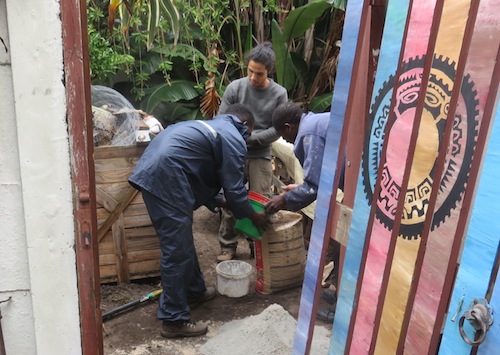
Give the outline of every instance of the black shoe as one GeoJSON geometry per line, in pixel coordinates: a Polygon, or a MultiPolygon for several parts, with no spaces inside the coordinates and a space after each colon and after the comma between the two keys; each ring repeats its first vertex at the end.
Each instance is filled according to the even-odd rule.
{"type": "Polygon", "coordinates": [[[317,312],[317,318],[327,323],[332,323],[334,318],[335,312],[333,309],[327,308],[319,308],[317,312]]]}
{"type": "Polygon", "coordinates": [[[337,299],[336,292],[330,289],[324,289],[322,292],[321,297],[327,302],[332,305],[333,305],[336,303],[337,299]]]}
{"type": "Polygon", "coordinates": [[[187,300],[189,308],[192,309],[201,304],[212,299],[216,296],[216,292],[215,287],[209,286],[208,286],[204,294],[201,295],[196,297],[190,297],[188,296],[187,300]]]}

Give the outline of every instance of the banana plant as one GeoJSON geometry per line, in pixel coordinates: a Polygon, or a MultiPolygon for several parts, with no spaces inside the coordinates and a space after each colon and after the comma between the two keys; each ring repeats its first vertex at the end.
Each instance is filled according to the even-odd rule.
{"type": "Polygon", "coordinates": [[[283,27],[281,30],[278,24],[274,19],[272,25],[273,43],[273,47],[276,53],[276,73],[278,82],[290,91],[293,87],[297,79],[297,70],[295,69],[289,49],[293,39],[303,35],[325,11],[333,6],[332,2],[325,0],[321,0],[312,2],[297,8],[291,11],[283,23],[283,27]]]}

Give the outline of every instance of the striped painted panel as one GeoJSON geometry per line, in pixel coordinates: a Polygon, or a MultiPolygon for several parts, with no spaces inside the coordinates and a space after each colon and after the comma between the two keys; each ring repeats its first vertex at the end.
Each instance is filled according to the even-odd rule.
{"type": "MultiPolygon", "coordinates": [[[[363,158],[363,176],[365,180],[364,190],[368,192],[368,198],[372,199],[372,193],[377,202],[374,214],[373,223],[369,228],[369,242],[354,327],[351,352],[357,354],[366,353],[374,346],[373,342],[377,313],[382,305],[384,275],[387,265],[391,260],[395,242],[391,237],[394,233],[393,228],[401,190],[405,176],[409,151],[411,147],[410,143],[415,124],[417,124],[415,106],[418,101],[422,69],[429,42],[432,22],[436,1],[428,0],[413,3],[409,17],[407,33],[399,77],[386,75],[384,85],[378,91],[378,97],[374,100],[370,122],[371,134],[366,143],[363,158]],[[389,111],[387,105],[383,106],[380,103],[394,97],[395,101],[389,111]],[[385,135],[380,135],[378,131],[384,131],[385,135]],[[396,84],[397,88],[395,95],[393,89],[396,84]]],[[[403,299],[392,299],[394,312],[390,322],[396,324],[401,319],[404,306],[403,299]]],[[[398,338],[397,333],[395,338],[384,337],[381,341],[395,346],[398,338]]],[[[385,322],[381,327],[392,326],[385,322]]],[[[397,65],[391,70],[395,73],[397,65]]],[[[394,257],[398,258],[397,252],[394,257]]]]}
{"type": "Polygon", "coordinates": [[[421,99],[424,103],[409,182],[405,197],[405,205],[394,253],[376,342],[375,353],[396,353],[402,337],[406,336],[407,322],[414,298],[414,290],[418,281],[418,301],[420,305],[432,299],[426,310],[428,314],[418,313],[410,327],[416,331],[407,335],[418,340],[413,350],[404,349],[410,353],[427,353],[430,346],[433,327],[436,320],[438,302],[444,286],[444,276],[448,266],[450,252],[453,244],[458,215],[457,210],[464,190],[476,137],[476,114],[455,117],[455,102],[451,102],[453,89],[460,90],[460,86],[455,88],[456,76],[456,67],[461,51],[470,5],[469,1],[444,0],[443,7],[438,28],[432,63],[425,94],[421,99]],[[445,237],[439,239],[429,238],[428,231],[437,226],[445,237]],[[454,142],[463,148],[457,152],[453,150],[454,142]],[[457,139],[456,131],[463,131],[464,135],[457,139]],[[460,189],[455,188],[454,183],[460,184],[460,189]],[[423,300],[419,297],[425,295],[423,300]]]}
{"type": "MultiPolygon", "coordinates": [[[[329,354],[341,354],[346,352],[347,341],[354,305],[365,239],[370,212],[370,202],[364,194],[365,180],[360,172],[358,180],[356,194],[353,210],[353,215],[346,252],[335,315],[329,354]]],[[[389,0],[385,24],[386,29],[383,35],[380,56],[374,88],[374,93],[384,87],[386,78],[393,74],[398,63],[409,4],[409,0],[389,0]]],[[[383,102],[379,102],[378,106],[381,114],[389,108],[391,103],[390,96],[382,96],[383,102]]],[[[383,139],[383,131],[378,130],[377,134],[383,139]]],[[[376,166],[371,168],[378,169],[376,166]]],[[[371,186],[375,185],[374,181],[371,186]]]]}

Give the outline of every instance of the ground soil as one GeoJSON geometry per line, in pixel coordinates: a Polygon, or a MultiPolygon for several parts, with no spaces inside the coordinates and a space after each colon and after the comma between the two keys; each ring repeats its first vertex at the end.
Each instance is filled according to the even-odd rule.
{"type": "MultiPolygon", "coordinates": [[[[255,275],[253,277],[249,294],[240,298],[230,298],[225,296],[217,295],[215,299],[199,306],[192,311],[192,318],[209,324],[209,330],[206,336],[171,340],[160,337],[161,322],[156,319],[157,301],[146,301],[135,307],[114,316],[103,323],[104,355],[132,355],[155,354],[182,355],[197,355],[201,353],[197,350],[210,338],[217,335],[217,331],[223,324],[236,319],[240,319],[259,314],[272,304],[279,304],[297,320],[301,293],[300,287],[265,296],[255,291],[254,287],[255,275]]],[[[216,285],[216,257],[220,249],[217,237],[219,219],[218,215],[203,207],[195,211],[193,229],[194,238],[201,268],[204,274],[207,285],[216,285]]],[[[160,288],[158,279],[145,279],[126,284],[101,285],[101,308],[103,313],[141,297],[160,288]]],[[[250,250],[246,241],[241,240],[237,248],[238,259],[245,260],[255,267],[255,263],[250,254],[250,250]]],[[[318,320],[315,324],[324,326],[331,329],[331,325],[318,320]]]]}

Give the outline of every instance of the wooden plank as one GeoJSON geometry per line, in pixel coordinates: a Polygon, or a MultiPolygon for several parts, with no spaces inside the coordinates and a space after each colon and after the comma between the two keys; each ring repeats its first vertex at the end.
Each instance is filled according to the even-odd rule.
{"type": "Polygon", "coordinates": [[[132,240],[136,238],[148,237],[153,236],[157,238],[158,239],[156,235],[156,232],[153,226],[146,226],[144,227],[139,227],[127,229],[125,230],[126,235],[129,240],[132,240]]]}
{"type": "Polygon", "coordinates": [[[130,283],[130,278],[128,262],[127,253],[127,246],[124,229],[124,219],[123,214],[120,214],[115,221],[112,226],[112,232],[115,249],[116,260],[116,267],[118,274],[118,282],[123,283],[130,283]]]}
{"type": "Polygon", "coordinates": [[[96,171],[95,177],[96,179],[96,184],[100,185],[116,183],[121,183],[126,182],[128,178],[133,170],[133,166],[128,168],[115,168],[111,170],[107,171],[96,171]]]}
{"type": "MultiPolygon", "coordinates": [[[[151,250],[129,251],[128,254],[128,260],[130,264],[150,260],[157,261],[159,266],[161,250],[157,249],[153,249],[151,250]]],[[[156,270],[154,271],[159,271],[159,268],[156,270]]]]}
{"type": "Polygon", "coordinates": [[[99,188],[100,188],[108,194],[108,195],[117,200],[132,186],[127,182],[129,181],[125,181],[123,182],[118,182],[110,184],[99,184],[99,188]]]}
{"type": "Polygon", "coordinates": [[[142,155],[146,147],[142,145],[132,145],[134,146],[114,147],[110,146],[100,147],[96,147],[94,150],[94,160],[98,161],[102,159],[107,159],[129,157],[138,157],[142,155]]]}
{"type": "Polygon", "coordinates": [[[126,229],[133,228],[149,226],[151,225],[151,221],[149,215],[142,215],[138,216],[128,216],[126,220],[124,221],[125,223],[125,227],[126,229]]]}
{"type": "MultiPolygon", "coordinates": [[[[330,354],[338,354],[349,353],[350,343],[349,337],[352,336],[354,308],[358,290],[358,281],[363,255],[366,234],[369,222],[371,199],[364,194],[365,188],[365,175],[373,179],[369,184],[373,190],[378,166],[372,164],[367,167],[374,170],[363,174],[363,169],[359,171],[352,216],[352,221],[349,232],[349,238],[344,259],[342,275],[339,288],[339,295],[336,308],[336,313],[333,326],[330,350],[330,354]]],[[[388,4],[383,37],[372,99],[372,108],[376,102],[379,91],[383,88],[385,80],[393,73],[398,64],[409,4],[409,1],[401,0],[391,0],[388,4]]],[[[381,114],[391,106],[390,97],[381,97],[386,100],[381,103],[380,108],[381,114]]],[[[383,140],[383,130],[374,132],[383,140]]],[[[364,156],[374,154],[365,149],[364,156]]],[[[375,154],[381,155],[380,151],[375,154]]]]}
{"type": "Polygon", "coordinates": [[[96,170],[103,171],[111,171],[115,169],[130,169],[134,167],[137,163],[141,156],[123,156],[121,157],[112,158],[106,159],[100,159],[95,162],[95,166],[96,170]]]}
{"type": "Polygon", "coordinates": [[[137,216],[144,215],[149,216],[147,209],[147,208],[144,203],[138,204],[132,204],[132,203],[128,205],[128,206],[124,211],[124,216],[127,218],[131,216],[137,216]]]}
{"type": "Polygon", "coordinates": [[[112,240],[112,234],[110,231],[102,240],[99,244],[99,253],[101,257],[101,255],[110,254],[114,254],[114,244],[112,240]]]}
{"type": "MultiPolygon", "coordinates": [[[[159,247],[159,241],[157,236],[149,236],[145,235],[140,238],[136,239],[133,239],[127,238],[127,244],[128,248],[127,248],[129,252],[140,251],[156,250],[160,250],[159,247]]],[[[125,233],[127,234],[127,230],[125,233]]]]}
{"type": "Polygon", "coordinates": [[[140,276],[149,275],[148,277],[154,276],[158,276],[160,274],[159,269],[160,271],[160,260],[159,258],[155,260],[147,260],[139,262],[134,263],[130,263],[129,267],[130,271],[131,279],[136,279],[140,276]]]}
{"type": "Polygon", "coordinates": [[[123,211],[127,207],[129,203],[138,192],[134,187],[130,187],[124,196],[120,200],[117,206],[102,225],[99,227],[98,234],[98,240],[100,241],[104,236],[108,230],[123,211]]]}
{"type": "Polygon", "coordinates": [[[100,206],[104,207],[106,210],[110,212],[115,209],[119,202],[109,195],[101,188],[97,186],[96,189],[96,201],[98,205],[97,208],[99,210],[100,206]]]}

